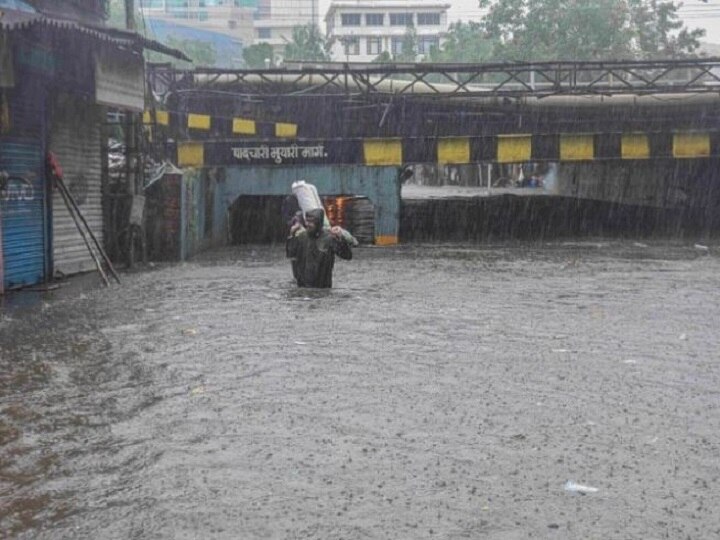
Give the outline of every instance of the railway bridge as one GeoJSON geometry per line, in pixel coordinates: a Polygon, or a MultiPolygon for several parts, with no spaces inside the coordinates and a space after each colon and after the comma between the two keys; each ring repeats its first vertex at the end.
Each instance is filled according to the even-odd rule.
{"type": "Polygon", "coordinates": [[[155,99],[143,118],[151,135],[150,154],[176,163],[184,172],[182,199],[197,208],[197,245],[226,240],[232,209],[241,197],[279,197],[289,193],[292,181],[304,179],[315,183],[323,196],[368,198],[374,210],[374,240],[378,245],[398,242],[400,215],[400,185],[410,166],[427,163],[440,167],[479,167],[488,177],[503,167],[525,163],[555,163],[558,168],[558,195],[656,207],[705,208],[718,203],[717,168],[720,151],[720,59],[695,59],[658,61],[570,62],[514,64],[325,64],[299,63],[263,70],[174,69],[159,64],[150,68],[148,85],[155,99]]]}

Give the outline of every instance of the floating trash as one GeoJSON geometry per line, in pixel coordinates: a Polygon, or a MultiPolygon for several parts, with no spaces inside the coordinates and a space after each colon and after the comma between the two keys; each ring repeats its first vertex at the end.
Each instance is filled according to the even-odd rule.
{"type": "Polygon", "coordinates": [[[599,491],[599,489],[594,487],[578,484],[569,480],[564,484],[564,490],[570,492],[586,495],[584,494],[595,493],[599,491]]]}

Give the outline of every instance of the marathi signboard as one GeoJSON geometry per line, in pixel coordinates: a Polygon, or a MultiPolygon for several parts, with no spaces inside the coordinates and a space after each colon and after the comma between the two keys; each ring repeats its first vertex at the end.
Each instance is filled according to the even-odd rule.
{"type": "Polygon", "coordinates": [[[269,159],[278,165],[288,161],[293,161],[301,158],[305,161],[317,160],[322,161],[328,157],[324,144],[319,144],[312,146],[302,146],[295,144],[277,146],[263,145],[251,147],[232,147],[232,153],[234,158],[246,164],[251,164],[254,162],[261,161],[265,162],[269,159]]]}
{"type": "Polygon", "coordinates": [[[209,141],[204,143],[204,161],[206,165],[243,165],[247,166],[260,165],[295,165],[310,164],[315,165],[330,164],[355,163],[361,151],[360,141],[332,139],[333,140],[296,140],[292,142],[284,141],[245,141],[223,142],[209,141]]]}
{"type": "Polygon", "coordinates": [[[96,98],[97,103],[122,109],[139,112],[144,110],[144,69],[142,56],[130,53],[114,50],[97,53],[95,59],[95,76],[96,98]]]}

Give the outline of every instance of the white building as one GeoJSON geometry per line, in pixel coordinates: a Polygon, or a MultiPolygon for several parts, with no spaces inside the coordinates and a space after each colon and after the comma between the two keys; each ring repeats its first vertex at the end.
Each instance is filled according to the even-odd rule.
{"type": "Polygon", "coordinates": [[[448,30],[448,18],[447,14],[450,4],[430,1],[374,0],[337,0],[332,2],[325,18],[328,38],[334,40],[332,55],[334,61],[369,62],[385,51],[394,57],[402,52],[403,40],[408,26],[413,26],[417,34],[418,59],[428,55],[432,47],[440,47],[448,30]]]}
{"type": "Polygon", "coordinates": [[[259,0],[257,14],[254,23],[254,44],[267,43],[273,46],[275,52],[281,55],[286,43],[292,40],[292,31],[295,26],[304,26],[309,24],[318,25],[319,21],[319,11],[318,0],[259,0]]]}

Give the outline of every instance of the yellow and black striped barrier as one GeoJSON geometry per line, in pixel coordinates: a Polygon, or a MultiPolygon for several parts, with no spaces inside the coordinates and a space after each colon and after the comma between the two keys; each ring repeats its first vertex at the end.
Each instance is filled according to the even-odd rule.
{"type": "MultiPolygon", "coordinates": [[[[295,126],[291,124],[278,124],[277,134],[285,139],[236,138],[220,140],[195,140],[177,143],[178,165],[185,166],[355,164],[369,166],[399,166],[412,163],[436,163],[440,165],[457,165],[477,163],[522,163],[531,161],[584,162],[616,160],[689,159],[720,157],[720,132],[631,133],[591,134],[505,134],[488,137],[395,138],[335,139],[299,139],[292,136],[295,126]]],[[[248,134],[252,128],[249,119],[236,123],[234,127],[248,134]]],[[[202,126],[208,125],[205,118],[192,118],[193,125],[202,126]]]]}
{"type": "Polygon", "coordinates": [[[298,125],[290,122],[271,122],[242,117],[222,117],[196,113],[172,113],[162,110],[146,110],[143,116],[144,124],[168,127],[174,117],[173,125],[184,124],[188,134],[196,142],[179,144],[179,162],[205,163],[204,154],[211,156],[210,162],[227,164],[268,162],[275,165],[279,162],[320,162],[319,153],[294,156],[292,150],[272,150],[278,145],[294,145],[299,147],[321,145],[326,163],[348,163],[372,166],[392,166],[410,163],[436,163],[442,165],[481,163],[519,163],[531,161],[577,162],[614,159],[635,160],[670,158],[684,159],[703,158],[720,155],[720,135],[713,131],[643,132],[615,133],[569,133],[549,134],[515,133],[481,136],[340,139],[316,140],[299,139],[298,125]],[[235,148],[267,146],[274,155],[267,158],[262,150],[249,154],[241,152],[241,159],[234,159],[232,149],[221,156],[222,150],[212,150],[229,143],[235,148]],[[198,148],[198,143],[206,148],[201,152],[198,148]],[[229,137],[219,142],[217,137],[229,137]]]}
{"type": "MultiPolygon", "coordinates": [[[[199,135],[204,133],[208,134],[212,131],[227,133],[240,137],[265,136],[280,138],[294,138],[298,136],[298,124],[287,122],[261,121],[255,119],[240,117],[229,118],[197,113],[172,113],[174,125],[183,125],[190,133],[194,133],[199,135]]],[[[143,123],[148,126],[156,126],[169,127],[171,120],[171,112],[163,110],[146,110],[143,114],[143,123]]]]}

